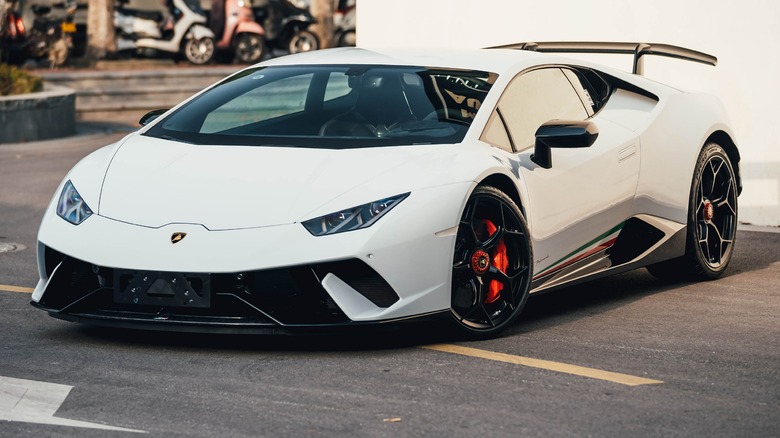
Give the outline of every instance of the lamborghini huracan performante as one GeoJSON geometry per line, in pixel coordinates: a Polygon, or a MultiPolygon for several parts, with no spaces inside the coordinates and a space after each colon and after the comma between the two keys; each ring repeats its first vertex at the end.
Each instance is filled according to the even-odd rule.
{"type": "Polygon", "coordinates": [[[138,131],[87,156],[65,176],[46,211],[39,231],[38,264],[40,278],[31,303],[56,318],[93,324],[146,329],[235,333],[295,333],[433,318],[448,319],[468,337],[491,337],[514,323],[530,295],[643,266],[660,278],[714,279],[724,272],[733,253],[737,224],[737,197],[740,192],[739,153],[722,105],[713,96],[679,91],[641,76],[644,56],[657,55],[715,65],[714,56],[670,45],[630,43],[545,43],[517,44],[494,48],[435,52],[341,48],[273,59],[237,72],[172,109],[146,114],[138,131]],[[635,57],[633,74],[563,57],[556,52],[630,53],[635,57]]]}

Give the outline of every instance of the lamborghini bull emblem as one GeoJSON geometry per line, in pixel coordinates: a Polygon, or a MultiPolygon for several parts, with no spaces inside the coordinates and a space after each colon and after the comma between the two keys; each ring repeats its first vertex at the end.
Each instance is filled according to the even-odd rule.
{"type": "Polygon", "coordinates": [[[184,239],[185,236],[186,238],[187,233],[181,232],[177,232],[172,234],[171,239],[170,239],[172,244],[175,244],[179,242],[184,239]]]}

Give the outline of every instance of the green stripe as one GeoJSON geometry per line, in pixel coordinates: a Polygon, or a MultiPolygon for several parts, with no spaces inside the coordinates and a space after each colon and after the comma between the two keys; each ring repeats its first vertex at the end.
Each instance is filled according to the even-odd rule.
{"type": "Polygon", "coordinates": [[[624,221],[614,227],[606,232],[587,243],[572,252],[551,265],[550,264],[551,268],[541,274],[538,275],[537,278],[542,276],[546,274],[551,270],[583,251],[596,243],[601,240],[614,233],[620,231],[623,227],[626,221],[624,221]]]}

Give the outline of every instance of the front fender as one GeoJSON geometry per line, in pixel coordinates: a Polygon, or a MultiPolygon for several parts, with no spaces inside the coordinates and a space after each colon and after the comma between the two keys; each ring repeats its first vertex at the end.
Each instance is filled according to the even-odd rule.
{"type": "Polygon", "coordinates": [[[215,35],[213,31],[207,27],[202,25],[196,24],[191,27],[188,32],[188,37],[196,39],[202,39],[207,37],[215,39],[215,35]]]}
{"type": "Polygon", "coordinates": [[[249,22],[243,21],[245,22],[239,22],[236,28],[236,35],[243,33],[253,33],[261,36],[265,36],[265,32],[263,28],[258,23],[253,21],[249,22]]]}

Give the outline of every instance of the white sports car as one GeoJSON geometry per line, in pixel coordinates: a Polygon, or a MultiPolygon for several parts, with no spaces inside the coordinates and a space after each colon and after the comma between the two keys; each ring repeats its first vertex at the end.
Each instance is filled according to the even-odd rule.
{"type": "Polygon", "coordinates": [[[140,130],[87,156],[66,175],[47,209],[39,231],[38,262],[40,277],[31,304],[60,319],[96,324],[151,329],[245,333],[311,331],[442,316],[473,337],[494,335],[515,321],[530,294],[644,266],[658,277],[716,278],[728,267],[736,235],[740,156],[722,106],[715,97],[677,90],[641,77],[642,57],[651,53],[715,65],[715,57],[676,46],[626,43],[527,43],[497,48],[437,52],[334,49],[274,59],[242,70],[171,109],[145,115],[140,130]],[[634,75],[549,52],[634,53],[634,75]]]}

